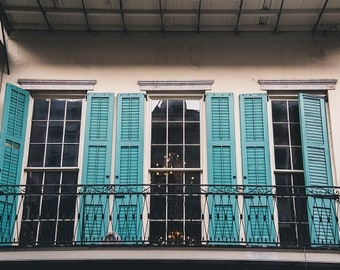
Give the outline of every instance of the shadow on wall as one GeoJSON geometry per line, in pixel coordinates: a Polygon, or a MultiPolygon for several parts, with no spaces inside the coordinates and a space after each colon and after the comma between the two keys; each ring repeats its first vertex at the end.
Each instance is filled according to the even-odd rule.
{"type": "Polygon", "coordinates": [[[11,36],[10,42],[18,44],[18,61],[31,61],[56,65],[81,65],[86,67],[97,66],[140,65],[195,66],[217,66],[221,65],[236,66],[303,66],[314,65],[335,57],[340,58],[339,53],[340,43],[338,38],[333,37],[329,38],[322,37],[318,40],[310,33],[288,33],[284,34],[262,33],[243,33],[236,36],[230,33],[202,33],[198,34],[186,33],[130,33],[126,34],[118,33],[97,33],[93,34],[85,33],[53,33],[40,32],[36,33],[16,33],[11,36]]]}

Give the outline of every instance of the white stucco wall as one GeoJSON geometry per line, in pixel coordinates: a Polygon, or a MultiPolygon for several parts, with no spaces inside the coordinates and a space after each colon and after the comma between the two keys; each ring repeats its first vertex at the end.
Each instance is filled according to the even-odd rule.
{"type": "MultiPolygon", "coordinates": [[[[74,33],[13,33],[7,40],[10,75],[4,74],[1,92],[0,106],[2,107],[5,82],[18,84],[18,79],[65,79],[96,80],[95,91],[102,92],[139,92],[138,80],[214,80],[211,91],[233,92],[237,102],[239,93],[261,92],[258,80],[281,79],[340,79],[340,35],[331,34],[314,36],[310,33],[284,34],[262,33],[242,33],[236,36],[232,33],[186,34],[152,34],[130,33],[126,34],[108,33],[104,34],[74,33]]],[[[340,109],[338,102],[340,98],[340,81],[335,90],[329,91],[330,130],[335,184],[340,186],[340,140],[340,127],[338,120],[340,109]]],[[[238,110],[238,103],[235,101],[235,120],[239,119],[238,110]]],[[[236,120],[236,138],[239,138],[239,126],[236,120]]],[[[240,171],[240,162],[238,162],[238,171],[240,171]]],[[[237,139],[238,148],[240,143],[237,139]]]]}

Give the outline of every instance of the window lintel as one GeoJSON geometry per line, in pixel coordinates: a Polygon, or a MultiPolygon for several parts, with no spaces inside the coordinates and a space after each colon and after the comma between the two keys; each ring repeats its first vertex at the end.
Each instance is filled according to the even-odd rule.
{"type": "Polygon", "coordinates": [[[265,91],[276,90],[318,90],[316,91],[325,90],[335,90],[336,85],[338,80],[334,79],[312,79],[310,80],[257,80],[261,87],[261,90],[265,91]]]}

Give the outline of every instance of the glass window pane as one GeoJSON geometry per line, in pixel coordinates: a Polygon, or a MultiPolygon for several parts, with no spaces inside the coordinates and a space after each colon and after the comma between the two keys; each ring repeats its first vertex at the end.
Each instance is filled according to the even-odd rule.
{"type": "Polygon", "coordinates": [[[62,120],[64,119],[65,109],[65,100],[51,100],[50,117],[51,120],[62,120]]]}
{"type": "Polygon", "coordinates": [[[165,144],[166,142],[166,123],[164,123],[154,122],[152,125],[152,144],[165,144]]]}
{"type": "Polygon", "coordinates": [[[152,146],[151,149],[151,167],[154,168],[158,167],[161,168],[165,168],[166,166],[166,147],[164,146],[152,146]]]}
{"type": "Polygon", "coordinates": [[[34,221],[26,221],[21,223],[20,238],[20,245],[32,245],[36,243],[36,239],[37,233],[38,222],[34,221]]]}
{"type": "Polygon", "coordinates": [[[77,144],[65,144],[64,147],[63,160],[62,164],[64,165],[62,166],[77,166],[78,160],[78,153],[79,145],[77,144]]]}
{"type": "Polygon", "coordinates": [[[70,243],[74,239],[73,237],[74,221],[60,221],[58,222],[57,237],[57,242],[60,243],[70,243]]]}
{"type": "Polygon", "coordinates": [[[51,121],[49,122],[48,135],[48,143],[61,143],[63,138],[63,121],[51,121]]]}
{"type": "Polygon", "coordinates": [[[298,102],[296,101],[289,101],[289,114],[290,122],[300,123],[299,122],[299,111],[298,102]]]}
{"type": "Polygon", "coordinates": [[[151,187],[151,194],[150,207],[150,218],[156,219],[159,218],[165,218],[166,214],[166,184],[165,186],[166,178],[166,174],[162,172],[156,172],[151,174],[151,182],[152,186],[151,187]]]}
{"type": "Polygon", "coordinates": [[[275,155],[275,165],[276,169],[289,169],[291,168],[290,163],[291,165],[290,158],[290,152],[288,147],[275,147],[275,151],[274,149],[275,155]]]}
{"type": "Polygon", "coordinates": [[[185,167],[188,168],[199,168],[200,166],[200,147],[198,146],[186,146],[185,149],[185,167]]]}
{"type": "Polygon", "coordinates": [[[275,124],[274,122],[273,126],[274,140],[274,144],[277,145],[289,145],[288,124],[275,124]]]}
{"type": "Polygon", "coordinates": [[[179,121],[183,120],[183,100],[169,100],[168,103],[168,120],[171,121],[179,121]]]}
{"type": "Polygon", "coordinates": [[[48,146],[47,144],[46,155],[46,159],[45,166],[50,167],[60,167],[61,163],[61,151],[62,147],[61,144],[49,144],[48,146]]]}
{"type": "Polygon", "coordinates": [[[79,143],[80,131],[80,121],[71,121],[73,122],[67,121],[66,124],[65,131],[65,135],[64,142],[67,143],[79,143]]]}
{"type": "Polygon", "coordinates": [[[200,104],[198,100],[186,100],[185,103],[185,120],[188,121],[199,121],[200,117],[199,104],[200,104]]]}
{"type": "Polygon", "coordinates": [[[69,100],[67,103],[67,108],[66,119],[69,120],[80,120],[81,118],[81,116],[82,102],[78,100],[69,100]]]}
{"type": "Polygon", "coordinates": [[[168,149],[168,168],[182,168],[183,166],[183,147],[181,146],[169,146],[168,149]]]}
{"type": "Polygon", "coordinates": [[[152,120],[163,121],[167,120],[166,119],[167,107],[167,100],[153,100],[152,103],[152,120]]]}
{"type": "Polygon", "coordinates": [[[41,221],[39,232],[39,243],[46,244],[51,244],[54,242],[56,226],[56,221],[43,221],[42,223],[41,221]]]}
{"type": "Polygon", "coordinates": [[[28,162],[27,166],[30,167],[42,167],[43,165],[44,158],[45,146],[44,144],[30,144],[28,160],[28,162]]]}
{"type": "Polygon", "coordinates": [[[169,144],[182,144],[183,142],[183,124],[181,123],[169,123],[168,128],[168,138],[169,144]]]}
{"type": "Polygon", "coordinates": [[[46,135],[47,121],[33,121],[32,124],[31,131],[31,135],[30,142],[33,143],[45,143],[46,137],[46,135]]]}
{"type": "Polygon", "coordinates": [[[296,146],[300,146],[301,144],[301,140],[300,125],[298,124],[290,124],[291,136],[291,144],[296,146]]]}
{"type": "Polygon", "coordinates": [[[272,116],[273,122],[286,122],[288,121],[287,112],[287,102],[285,101],[272,101],[272,116]]]}
{"type": "Polygon", "coordinates": [[[35,120],[47,120],[48,116],[48,112],[49,102],[48,100],[39,99],[35,99],[34,102],[33,114],[32,119],[35,120]]]}
{"type": "Polygon", "coordinates": [[[293,165],[293,169],[300,170],[304,169],[303,168],[302,151],[301,147],[292,147],[292,153],[293,165]]]}
{"type": "Polygon", "coordinates": [[[199,144],[200,142],[200,124],[198,123],[186,123],[185,126],[185,143],[188,144],[199,144]]]}

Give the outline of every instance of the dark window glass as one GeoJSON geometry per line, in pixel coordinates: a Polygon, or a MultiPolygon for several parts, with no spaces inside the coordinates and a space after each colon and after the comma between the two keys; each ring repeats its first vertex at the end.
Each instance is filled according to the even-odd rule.
{"type": "Polygon", "coordinates": [[[80,122],[78,121],[71,121],[73,122],[67,121],[66,124],[65,131],[65,135],[64,142],[67,143],[79,143],[80,133],[80,122]]]}
{"type": "Polygon", "coordinates": [[[274,123],[273,126],[274,140],[274,144],[277,145],[289,145],[289,144],[288,125],[284,123],[285,124],[278,124],[274,123]]]}
{"type": "Polygon", "coordinates": [[[48,100],[36,99],[34,100],[33,115],[33,120],[47,120],[48,116],[49,102],[48,100]]]}
{"type": "Polygon", "coordinates": [[[31,131],[31,135],[30,142],[33,143],[45,143],[46,141],[46,135],[47,121],[33,121],[32,124],[31,131]]]}
{"type": "Polygon", "coordinates": [[[276,169],[291,169],[291,167],[290,152],[289,147],[275,147],[275,165],[276,169]]]}
{"type": "Polygon", "coordinates": [[[51,101],[50,114],[50,120],[62,120],[64,119],[65,111],[65,100],[53,100],[51,101]]]}
{"type": "Polygon", "coordinates": [[[155,168],[156,167],[164,168],[166,165],[166,147],[164,146],[152,146],[151,149],[151,167],[155,168]]]}
{"type": "Polygon", "coordinates": [[[185,167],[190,168],[199,168],[200,166],[200,147],[198,146],[186,146],[185,149],[185,167]]]}
{"type": "Polygon", "coordinates": [[[48,143],[62,143],[63,137],[63,126],[64,122],[62,121],[51,121],[49,122],[48,135],[48,143]]]}
{"type": "Polygon", "coordinates": [[[293,169],[298,170],[302,170],[303,168],[302,151],[301,147],[292,147],[292,157],[293,165],[293,169]]]}
{"type": "Polygon", "coordinates": [[[49,144],[47,145],[46,154],[46,161],[45,166],[48,167],[60,167],[61,165],[61,155],[62,145],[60,144],[49,144]]]}
{"type": "Polygon", "coordinates": [[[153,121],[155,120],[160,121],[160,120],[164,121],[166,120],[167,110],[167,100],[154,100],[153,103],[152,119],[153,121]]]}
{"type": "Polygon", "coordinates": [[[28,166],[31,167],[42,167],[43,165],[44,160],[45,144],[31,144],[29,149],[28,166]]]}
{"type": "Polygon", "coordinates": [[[300,126],[297,122],[297,124],[290,124],[290,129],[291,141],[291,145],[301,146],[301,139],[300,126]]]}
{"type": "Polygon", "coordinates": [[[171,121],[179,121],[183,120],[183,101],[181,100],[168,100],[168,120],[171,121]]]}
{"type": "Polygon", "coordinates": [[[272,116],[273,122],[287,122],[288,119],[287,114],[287,105],[286,101],[273,101],[272,104],[272,116]]]}
{"type": "Polygon", "coordinates": [[[290,122],[300,123],[299,122],[299,113],[298,102],[296,101],[289,101],[289,116],[290,122]]]}
{"type": "Polygon", "coordinates": [[[199,144],[200,142],[200,124],[198,123],[186,123],[185,126],[185,143],[188,144],[199,144]]]}
{"type": "Polygon", "coordinates": [[[165,144],[166,142],[166,123],[164,123],[154,122],[152,125],[152,144],[165,144]]]}
{"type": "Polygon", "coordinates": [[[69,120],[80,120],[81,118],[82,102],[80,101],[68,101],[67,104],[67,108],[66,119],[69,120]]]}
{"type": "Polygon", "coordinates": [[[168,126],[168,138],[169,144],[183,144],[183,124],[181,123],[169,123],[168,126]]]}
{"type": "Polygon", "coordinates": [[[78,151],[79,145],[77,144],[66,144],[64,145],[63,160],[63,166],[67,167],[70,166],[77,166],[78,160],[78,151]]]}
{"type": "Polygon", "coordinates": [[[185,120],[188,121],[198,121],[200,120],[199,105],[199,101],[195,100],[188,100],[183,102],[185,102],[185,120]]]}

